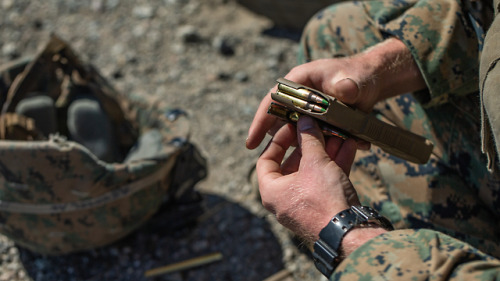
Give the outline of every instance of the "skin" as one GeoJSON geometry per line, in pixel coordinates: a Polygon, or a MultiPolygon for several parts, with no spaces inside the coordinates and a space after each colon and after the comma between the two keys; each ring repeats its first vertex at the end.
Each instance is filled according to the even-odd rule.
{"type": "MultiPolygon", "coordinates": [[[[334,215],[354,205],[359,205],[357,194],[348,177],[355,154],[360,145],[352,139],[343,140],[333,137],[325,140],[314,120],[306,116],[301,117],[296,128],[290,125],[285,125],[273,116],[266,114],[271,99],[269,93],[261,102],[250,128],[246,144],[249,149],[256,148],[262,141],[267,132],[274,136],[257,162],[257,173],[263,206],[276,216],[279,222],[310,242],[316,241],[319,237],[319,233],[334,215]],[[290,148],[295,150],[285,160],[285,155],[290,148]]],[[[371,111],[375,103],[384,99],[425,88],[425,83],[409,51],[401,41],[391,38],[353,57],[318,60],[295,67],[284,78],[319,90],[367,112],[371,111]]],[[[368,240],[386,231],[378,227],[370,227],[361,229],[353,229],[347,233],[342,241],[341,252],[346,256],[368,240]]]]}
{"type": "MultiPolygon", "coordinates": [[[[337,98],[343,102],[366,112],[371,111],[375,103],[390,97],[426,88],[426,85],[415,62],[406,46],[398,39],[391,38],[357,55],[350,57],[317,60],[294,67],[284,78],[305,85],[337,98]]],[[[274,134],[283,124],[277,118],[266,113],[271,100],[269,92],[261,102],[249,130],[246,145],[249,150],[258,147],[267,133],[274,134]]],[[[270,92],[276,91],[276,85],[270,92]]]]}
{"type": "MultiPolygon", "coordinates": [[[[283,126],[273,137],[257,162],[257,171],[261,196],[264,207],[273,213],[281,224],[290,229],[310,242],[316,241],[321,230],[333,216],[352,205],[359,205],[357,194],[348,177],[357,147],[356,143],[352,138],[345,141],[339,138],[332,137],[325,140],[318,126],[312,118],[305,116],[298,121],[297,129],[290,125],[283,126]],[[299,146],[284,160],[285,154],[295,142],[299,146]]],[[[347,255],[359,246],[366,240],[385,232],[381,227],[364,228],[360,233],[357,228],[347,233],[343,241],[343,253],[347,255]]]]}

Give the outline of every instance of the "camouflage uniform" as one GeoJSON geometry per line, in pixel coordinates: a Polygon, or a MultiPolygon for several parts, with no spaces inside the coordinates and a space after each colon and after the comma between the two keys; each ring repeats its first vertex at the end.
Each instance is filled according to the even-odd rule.
{"type": "Polygon", "coordinates": [[[486,1],[425,0],[421,1],[354,1],[331,6],[317,14],[308,24],[303,35],[299,57],[301,63],[315,59],[356,54],[392,35],[403,41],[412,53],[428,87],[426,91],[398,96],[377,104],[374,111],[380,118],[431,139],[436,144],[430,161],[424,165],[409,163],[385,153],[375,146],[368,152],[358,152],[350,177],[363,204],[370,205],[389,218],[398,230],[386,234],[371,240],[357,250],[340,265],[332,277],[333,280],[388,280],[405,278],[419,280],[432,278],[470,280],[474,278],[481,279],[494,275],[500,276],[500,255],[500,224],[500,174],[488,172],[486,157],[481,152],[481,117],[478,90],[479,57],[484,37],[483,27],[489,26],[493,17],[492,3],[486,1]]]}

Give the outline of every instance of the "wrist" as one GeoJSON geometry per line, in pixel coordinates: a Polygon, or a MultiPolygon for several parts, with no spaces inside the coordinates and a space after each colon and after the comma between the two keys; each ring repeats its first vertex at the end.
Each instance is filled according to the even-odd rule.
{"type": "Polygon", "coordinates": [[[353,229],[346,234],[343,239],[340,249],[341,256],[341,260],[347,257],[359,247],[364,244],[369,240],[377,236],[387,232],[387,230],[381,227],[376,225],[371,226],[362,228],[357,228],[353,229]]]}
{"type": "Polygon", "coordinates": [[[385,217],[381,216],[372,208],[365,206],[351,206],[351,208],[345,210],[334,216],[331,220],[321,231],[319,235],[319,240],[315,242],[313,248],[314,250],[313,255],[316,267],[326,276],[329,277],[344,257],[348,255],[358,247],[370,239],[385,232],[385,230],[393,230],[391,223],[385,217]]]}
{"type": "Polygon", "coordinates": [[[313,243],[319,239],[321,237],[319,237],[321,230],[325,228],[331,221],[333,216],[336,214],[340,213],[340,212],[349,208],[349,205],[344,205],[346,206],[342,206],[330,209],[324,213],[323,214],[322,216],[314,220],[314,226],[311,227],[312,232],[311,233],[312,235],[308,238],[310,238],[310,242],[313,243]]]}

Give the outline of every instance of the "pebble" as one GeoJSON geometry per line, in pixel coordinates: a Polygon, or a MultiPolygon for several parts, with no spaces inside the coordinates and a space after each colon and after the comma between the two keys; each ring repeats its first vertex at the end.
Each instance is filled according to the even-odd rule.
{"type": "Polygon", "coordinates": [[[111,11],[115,9],[120,3],[120,0],[106,0],[105,3],[105,7],[107,11],[111,11]]]}
{"type": "Polygon", "coordinates": [[[218,53],[224,56],[232,56],[235,54],[236,40],[231,37],[219,36],[214,39],[212,44],[214,48],[218,51],[218,53]]]}
{"type": "Polygon", "coordinates": [[[186,4],[190,1],[188,0],[164,0],[165,4],[170,5],[177,5],[186,4]]]}
{"type": "Polygon", "coordinates": [[[243,71],[238,71],[234,76],[235,79],[240,82],[247,82],[249,80],[249,76],[247,72],[243,71]]]}
{"type": "Polygon", "coordinates": [[[178,38],[184,43],[197,43],[202,41],[202,38],[197,29],[197,28],[191,25],[184,25],[179,28],[177,32],[177,38],[178,38]]]}
{"type": "Polygon", "coordinates": [[[3,0],[2,3],[2,8],[6,10],[11,9],[13,7],[15,0],[3,0]]]}
{"type": "Polygon", "coordinates": [[[153,18],[154,14],[154,9],[152,6],[146,5],[141,5],[143,6],[138,6],[134,7],[132,11],[133,15],[139,19],[149,19],[153,18]]]}
{"type": "Polygon", "coordinates": [[[11,57],[16,55],[17,54],[17,50],[18,48],[15,42],[6,42],[2,47],[2,54],[5,56],[11,57]]]}
{"type": "Polygon", "coordinates": [[[104,9],[104,5],[103,0],[91,0],[90,5],[92,11],[98,12],[102,12],[104,9]]]}

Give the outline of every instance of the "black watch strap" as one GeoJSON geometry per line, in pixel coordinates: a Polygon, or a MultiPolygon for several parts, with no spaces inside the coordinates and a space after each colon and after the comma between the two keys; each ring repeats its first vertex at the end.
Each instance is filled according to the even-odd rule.
{"type": "Polygon", "coordinates": [[[365,206],[352,206],[352,207],[341,212],[334,216],[327,225],[322,230],[319,235],[320,239],[315,242],[313,256],[317,269],[329,278],[332,273],[340,262],[339,255],[339,249],[343,238],[346,233],[354,227],[372,225],[378,225],[388,230],[392,230],[393,228],[390,222],[384,217],[379,215],[376,211],[369,207],[365,206]]]}

